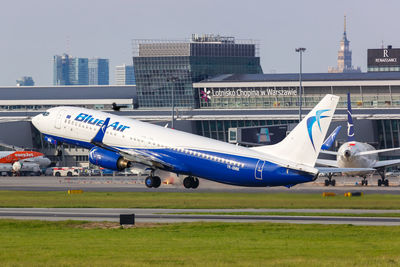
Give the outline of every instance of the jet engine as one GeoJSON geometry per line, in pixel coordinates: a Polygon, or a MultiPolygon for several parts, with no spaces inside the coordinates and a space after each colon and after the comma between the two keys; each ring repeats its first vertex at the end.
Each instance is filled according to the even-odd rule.
{"type": "Polygon", "coordinates": [[[21,169],[22,165],[20,162],[16,161],[17,162],[14,162],[12,166],[12,170],[15,172],[17,172],[21,169]]]}
{"type": "Polygon", "coordinates": [[[112,151],[107,150],[99,147],[95,147],[90,150],[89,155],[89,162],[95,165],[105,168],[113,170],[120,171],[131,166],[130,165],[129,161],[125,159],[117,153],[112,151]]]}

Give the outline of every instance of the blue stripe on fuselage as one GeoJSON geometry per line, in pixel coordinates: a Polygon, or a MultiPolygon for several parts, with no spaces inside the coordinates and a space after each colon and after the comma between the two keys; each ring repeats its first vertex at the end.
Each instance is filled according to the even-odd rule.
{"type": "MultiPolygon", "coordinates": [[[[157,154],[157,158],[165,162],[172,164],[179,162],[179,169],[170,171],[199,177],[218,182],[233,185],[257,187],[294,185],[300,183],[309,182],[313,180],[313,175],[295,170],[286,168],[274,163],[266,161],[262,171],[262,180],[255,179],[255,169],[259,160],[254,158],[240,156],[215,152],[199,150],[190,150],[195,152],[207,154],[208,156],[221,158],[225,160],[238,162],[241,166],[238,166],[188,154],[188,153],[178,151],[167,148],[159,149],[160,148],[150,149],[134,148],[152,154],[157,154]]],[[[63,138],[50,135],[46,135],[60,142],[67,143],[90,149],[94,147],[92,143],[76,140],[63,138]]],[[[132,148],[120,147],[120,149],[127,150],[132,148]]]]}

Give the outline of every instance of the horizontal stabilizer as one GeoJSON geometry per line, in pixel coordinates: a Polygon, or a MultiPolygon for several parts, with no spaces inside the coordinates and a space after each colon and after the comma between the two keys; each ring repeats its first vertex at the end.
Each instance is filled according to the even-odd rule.
{"type": "Polygon", "coordinates": [[[396,147],[398,148],[390,148],[386,149],[374,150],[364,151],[356,153],[356,156],[360,156],[369,155],[380,153],[393,151],[400,150],[400,147],[396,147]]]}
{"type": "Polygon", "coordinates": [[[319,159],[318,160],[317,158],[316,164],[319,165],[333,167],[338,167],[337,162],[336,160],[319,159]]]}
{"type": "Polygon", "coordinates": [[[373,172],[376,170],[373,168],[339,168],[321,167],[316,167],[314,168],[318,169],[319,173],[340,173],[357,172],[366,172],[370,171],[373,172]]]}
{"type": "Polygon", "coordinates": [[[320,153],[325,154],[337,156],[338,152],[336,151],[321,150],[320,153]]]}
{"type": "Polygon", "coordinates": [[[400,159],[397,159],[393,160],[389,160],[377,161],[374,165],[373,167],[376,168],[388,167],[398,165],[400,165],[400,159]]]}

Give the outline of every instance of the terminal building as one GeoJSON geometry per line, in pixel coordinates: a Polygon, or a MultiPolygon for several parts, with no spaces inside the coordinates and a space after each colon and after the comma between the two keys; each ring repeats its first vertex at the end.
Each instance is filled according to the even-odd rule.
{"type": "MultiPolygon", "coordinates": [[[[39,150],[43,152],[60,165],[87,165],[88,151],[74,146],[65,146],[61,159],[55,146],[45,142],[42,135],[34,129],[29,119],[51,107],[65,105],[84,107],[115,113],[123,116],[171,127],[172,113],[174,113],[174,128],[223,141],[229,141],[229,128],[275,125],[297,124],[299,116],[299,74],[262,74],[257,45],[251,42],[241,42],[226,37],[193,35],[191,40],[184,42],[151,42],[135,41],[134,45],[138,50],[133,59],[137,85],[98,86],[0,87],[0,121],[2,128],[0,135],[0,143],[39,150]],[[113,110],[113,106],[121,106],[120,111],[113,110]]],[[[384,48],[369,54],[368,72],[364,73],[351,72],[335,73],[303,73],[303,93],[302,104],[305,114],[317,104],[327,93],[341,96],[331,129],[339,125],[346,126],[346,93],[351,93],[356,136],[358,141],[367,142],[379,149],[400,146],[400,71],[396,71],[397,64],[390,67],[381,65],[398,60],[375,60],[381,58],[397,58],[392,51],[386,52],[384,48]],[[381,71],[383,67],[391,71],[381,71]]],[[[400,156],[398,151],[380,155],[385,158],[400,156]]],[[[337,138],[339,142],[345,141],[346,131],[344,128],[337,138]]]]}

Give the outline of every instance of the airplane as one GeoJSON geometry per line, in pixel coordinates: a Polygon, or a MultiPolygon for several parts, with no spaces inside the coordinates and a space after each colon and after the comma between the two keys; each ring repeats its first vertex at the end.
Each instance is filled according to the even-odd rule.
{"type": "Polygon", "coordinates": [[[32,118],[32,123],[45,137],[49,142],[68,143],[89,149],[89,161],[93,164],[110,169],[120,171],[138,164],[146,166],[151,170],[149,175],[145,180],[145,185],[150,188],[156,188],[160,186],[162,180],[154,173],[158,169],[186,176],[182,181],[185,188],[196,188],[200,185],[198,177],[226,184],[251,187],[282,186],[290,187],[297,184],[315,180],[319,173],[366,170],[358,168],[342,169],[338,168],[314,167],[320,149],[336,108],[339,97],[334,95],[326,95],[308,115],[278,144],[251,148],[242,147],[208,138],[127,118],[103,112],[77,107],[68,107],[64,106],[52,108],[32,118]]]}
{"type": "Polygon", "coordinates": [[[50,165],[51,161],[45,157],[43,153],[38,152],[34,151],[0,151],[0,173],[5,172],[10,175],[13,173],[18,174],[23,174],[30,173],[39,174],[41,173],[41,169],[45,168],[50,165]]]}
{"type": "MultiPolygon", "coordinates": [[[[378,186],[389,186],[389,182],[386,178],[385,171],[386,167],[400,165],[400,159],[379,161],[378,158],[378,153],[387,152],[389,151],[400,150],[400,147],[376,150],[374,147],[369,144],[355,141],[355,137],[354,126],[352,116],[352,110],[351,106],[350,93],[348,93],[347,96],[348,107],[347,112],[348,117],[347,128],[348,128],[347,135],[347,142],[340,146],[337,152],[333,151],[323,150],[320,153],[333,155],[336,156],[336,160],[317,159],[317,164],[324,166],[343,168],[368,168],[373,170],[371,171],[366,170],[354,172],[346,172],[342,174],[353,176],[359,176],[363,178],[361,182],[364,187],[368,185],[367,175],[371,174],[376,171],[382,177],[378,181],[378,186]]],[[[328,174],[328,178],[325,182],[325,186],[330,185],[335,186],[335,181],[332,177],[332,174],[328,174]]]]}

